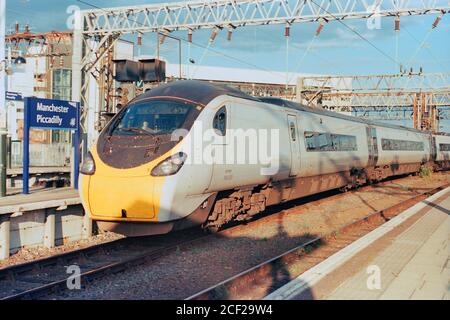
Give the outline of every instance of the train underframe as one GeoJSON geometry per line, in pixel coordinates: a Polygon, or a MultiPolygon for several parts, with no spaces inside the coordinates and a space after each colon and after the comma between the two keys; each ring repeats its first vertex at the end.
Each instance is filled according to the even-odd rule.
{"type": "Polygon", "coordinates": [[[374,183],[385,179],[389,177],[420,172],[421,168],[428,167],[434,170],[445,170],[450,168],[450,161],[443,161],[441,162],[436,162],[404,164],[396,164],[357,169],[357,167],[349,171],[328,174],[316,176],[295,178],[283,181],[273,182],[265,186],[252,187],[220,193],[218,196],[213,209],[207,220],[203,226],[208,229],[217,230],[224,225],[234,220],[237,221],[250,220],[256,215],[264,211],[267,206],[275,205],[307,196],[334,189],[340,189],[343,191],[347,191],[369,183],[374,183]]]}

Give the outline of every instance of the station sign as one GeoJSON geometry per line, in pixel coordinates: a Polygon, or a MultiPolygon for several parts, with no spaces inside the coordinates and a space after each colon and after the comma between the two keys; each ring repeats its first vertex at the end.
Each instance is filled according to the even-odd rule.
{"type": "Polygon", "coordinates": [[[80,159],[80,103],[68,101],[48,99],[44,99],[32,97],[24,97],[24,120],[23,143],[23,193],[28,195],[29,191],[28,180],[29,182],[29,157],[30,129],[35,128],[55,130],[72,130],[73,158],[72,168],[73,178],[72,183],[75,189],[78,189],[79,161],[80,159]]]}
{"type": "Polygon", "coordinates": [[[26,110],[28,118],[28,126],[34,128],[68,130],[76,130],[79,122],[79,103],[67,101],[46,99],[34,98],[26,98],[27,104],[26,110]]]}
{"type": "Polygon", "coordinates": [[[6,94],[5,99],[11,101],[23,101],[23,97],[22,93],[7,91],[6,90],[6,94]]]}

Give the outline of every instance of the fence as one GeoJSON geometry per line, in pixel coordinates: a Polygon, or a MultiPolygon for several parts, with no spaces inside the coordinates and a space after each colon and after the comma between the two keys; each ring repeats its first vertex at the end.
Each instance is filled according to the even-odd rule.
{"type": "MultiPolygon", "coordinates": [[[[51,144],[30,144],[30,167],[46,167],[53,166],[57,167],[68,166],[70,165],[70,161],[72,149],[71,144],[67,143],[55,143],[51,144]]],[[[23,157],[22,153],[23,149],[22,146],[22,141],[12,141],[11,146],[11,167],[13,168],[22,167],[22,163],[23,157]]]]}

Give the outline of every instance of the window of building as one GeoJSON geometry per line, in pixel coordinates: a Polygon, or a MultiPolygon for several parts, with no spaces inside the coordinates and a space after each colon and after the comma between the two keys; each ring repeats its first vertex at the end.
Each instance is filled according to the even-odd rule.
{"type": "Polygon", "coordinates": [[[71,100],[72,75],[72,71],[68,69],[53,69],[52,88],[52,98],[60,100],[71,100]]]}
{"type": "Polygon", "coordinates": [[[219,134],[222,136],[225,136],[226,132],[226,107],[222,107],[216,114],[213,121],[213,127],[217,132],[219,134]]]}
{"type": "MultiPolygon", "coordinates": [[[[72,92],[71,86],[72,82],[72,71],[69,69],[54,69],[52,76],[52,97],[53,99],[70,101],[72,92]]],[[[52,143],[65,143],[70,142],[71,138],[70,132],[66,131],[53,130],[51,131],[52,137],[52,143]]]]}
{"type": "Polygon", "coordinates": [[[450,151],[450,144],[441,144],[443,143],[439,144],[439,150],[442,151],[450,151]]]}
{"type": "Polygon", "coordinates": [[[381,139],[382,149],[382,150],[389,151],[423,151],[424,149],[424,144],[423,142],[413,141],[404,140],[390,139],[381,139]]]}
{"type": "Polygon", "coordinates": [[[329,133],[309,132],[305,132],[306,148],[308,152],[321,151],[357,151],[357,145],[356,136],[335,134],[329,133]]]}

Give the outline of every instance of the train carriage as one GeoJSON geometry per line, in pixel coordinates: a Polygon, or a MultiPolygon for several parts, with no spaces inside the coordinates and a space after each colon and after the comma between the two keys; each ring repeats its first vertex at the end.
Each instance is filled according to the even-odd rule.
{"type": "Polygon", "coordinates": [[[162,85],[132,100],[105,128],[83,163],[80,178],[80,192],[84,207],[101,229],[133,236],[160,234],[197,225],[215,229],[233,220],[250,219],[268,206],[327,190],[338,188],[349,188],[395,175],[416,172],[426,165],[447,169],[449,165],[450,137],[432,134],[408,128],[378,123],[315,108],[311,108],[277,98],[255,98],[229,87],[189,80],[162,85]]]}

